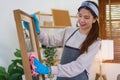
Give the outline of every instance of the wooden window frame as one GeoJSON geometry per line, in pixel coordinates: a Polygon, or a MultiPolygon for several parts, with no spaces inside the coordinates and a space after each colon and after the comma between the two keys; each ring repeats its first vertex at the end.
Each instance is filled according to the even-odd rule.
{"type": "MultiPolygon", "coordinates": [[[[106,27],[106,5],[109,4],[109,0],[103,0],[105,1],[101,0],[98,0],[99,10],[99,16],[100,30],[100,35],[102,39],[107,39],[106,34],[106,29],[105,31],[106,27]]],[[[116,59],[115,57],[120,56],[120,54],[116,54],[114,53],[114,60],[107,60],[103,62],[117,63],[120,63],[120,58],[118,58],[116,59]]],[[[110,4],[120,4],[120,1],[118,0],[110,0],[110,4]]],[[[114,47],[115,47],[115,46],[114,45],[114,47]]]]}
{"type": "Polygon", "coordinates": [[[23,11],[18,9],[16,10],[14,10],[14,16],[16,24],[17,31],[18,35],[19,42],[21,53],[22,60],[25,76],[26,80],[32,80],[32,76],[29,62],[28,53],[27,55],[28,51],[27,53],[27,48],[24,36],[24,31],[22,23],[22,21],[26,21],[29,25],[29,32],[30,36],[31,44],[33,51],[37,52],[39,54],[37,54],[39,58],[40,61],[41,59],[39,44],[37,37],[37,35],[35,29],[35,24],[33,18],[29,15],[23,11]]]}

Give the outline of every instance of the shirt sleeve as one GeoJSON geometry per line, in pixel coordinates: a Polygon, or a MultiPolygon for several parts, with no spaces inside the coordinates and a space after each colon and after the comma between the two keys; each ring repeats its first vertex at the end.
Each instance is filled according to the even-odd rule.
{"type": "Polygon", "coordinates": [[[39,35],[38,34],[38,38],[41,44],[46,46],[49,47],[62,46],[63,46],[64,38],[65,32],[66,30],[64,28],[63,30],[59,30],[61,31],[54,33],[56,34],[49,34],[41,31],[39,35]]]}
{"type": "Polygon", "coordinates": [[[90,65],[91,67],[92,62],[93,63],[95,56],[99,49],[100,45],[100,41],[97,41],[95,42],[89,47],[88,52],[81,55],[75,60],[77,61],[73,61],[69,63],[62,65],[55,66],[51,66],[51,73],[54,74],[55,74],[60,77],[74,77],[78,75],[88,68],[90,65]]]}
{"type": "Polygon", "coordinates": [[[46,33],[42,31],[40,33],[38,36],[38,38],[41,44],[44,45],[48,47],[52,47],[63,46],[68,37],[78,28],[70,27],[66,27],[68,28],[65,28],[55,33],[51,34],[46,33]]]}

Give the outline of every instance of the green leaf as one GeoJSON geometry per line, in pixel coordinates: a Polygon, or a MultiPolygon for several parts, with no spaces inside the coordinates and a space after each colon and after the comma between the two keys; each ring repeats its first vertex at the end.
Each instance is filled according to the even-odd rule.
{"type": "Polygon", "coordinates": [[[16,59],[11,61],[16,64],[20,64],[22,67],[22,59],[16,59]]]}
{"type": "Polygon", "coordinates": [[[9,80],[19,80],[19,77],[22,75],[19,73],[15,73],[11,75],[10,75],[8,79],[9,80]]]}
{"type": "Polygon", "coordinates": [[[17,57],[21,57],[21,51],[18,49],[17,48],[15,53],[14,51],[14,55],[17,57]]]}
{"type": "Polygon", "coordinates": [[[16,63],[11,63],[13,64],[10,64],[8,68],[8,72],[11,73],[14,68],[16,67],[16,63]]]}
{"type": "Polygon", "coordinates": [[[24,74],[24,71],[22,67],[18,66],[17,65],[16,70],[17,72],[23,74],[24,74]]]}
{"type": "Polygon", "coordinates": [[[9,73],[9,75],[11,75],[17,73],[22,74],[20,75],[24,74],[23,68],[19,66],[17,66],[13,68],[9,73]]]}
{"type": "Polygon", "coordinates": [[[6,80],[6,78],[5,77],[0,75],[0,80],[6,80]]]}
{"type": "Polygon", "coordinates": [[[6,79],[8,75],[4,67],[0,66],[0,80],[5,80],[6,79]]]}
{"type": "Polygon", "coordinates": [[[22,80],[22,76],[24,73],[23,67],[22,64],[21,53],[19,49],[16,49],[16,51],[14,53],[15,56],[19,58],[17,59],[12,60],[12,62],[8,67],[8,71],[6,72],[5,68],[1,66],[0,67],[0,80],[22,80]]]}
{"type": "Polygon", "coordinates": [[[57,50],[56,47],[48,47],[44,48],[44,53],[43,51],[44,55],[44,56],[47,60],[45,62],[46,65],[50,66],[54,64],[54,59],[57,55],[56,54],[57,50]]]}
{"type": "Polygon", "coordinates": [[[1,66],[0,67],[0,73],[6,73],[5,68],[1,66]]]}

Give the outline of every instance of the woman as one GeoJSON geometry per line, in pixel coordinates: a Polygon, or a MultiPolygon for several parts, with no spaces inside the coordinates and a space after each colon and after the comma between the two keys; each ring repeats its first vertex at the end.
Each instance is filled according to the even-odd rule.
{"type": "MultiPolygon", "coordinates": [[[[58,76],[57,80],[89,80],[88,75],[90,67],[94,60],[95,56],[98,51],[100,46],[99,31],[99,27],[97,19],[98,19],[98,7],[95,2],[90,1],[86,1],[82,3],[82,4],[78,9],[78,20],[79,28],[71,27],[65,29],[59,32],[52,35],[49,35],[39,30],[38,26],[36,26],[36,30],[38,34],[38,37],[41,43],[44,45],[51,47],[59,46],[63,46],[63,52],[60,65],[56,66],[53,66],[49,67],[44,65],[39,61],[35,58],[34,60],[34,64],[37,68],[36,67],[36,72],[40,74],[55,74],[58,76]]],[[[38,19],[34,17],[35,22],[38,19]]]]}

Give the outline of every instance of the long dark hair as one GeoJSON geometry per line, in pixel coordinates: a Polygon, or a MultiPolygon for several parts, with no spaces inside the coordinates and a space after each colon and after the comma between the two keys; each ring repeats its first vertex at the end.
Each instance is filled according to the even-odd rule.
{"type": "MultiPolygon", "coordinates": [[[[96,22],[92,24],[92,27],[85,40],[84,41],[81,45],[80,52],[80,54],[84,54],[83,53],[88,51],[89,46],[95,41],[98,39],[99,35],[99,25],[97,19],[96,22]]],[[[94,19],[98,18],[98,17],[93,10],[92,11],[89,7],[83,6],[78,8],[78,12],[83,8],[84,8],[90,11],[94,18],[94,19]]],[[[98,9],[98,7],[96,3],[91,1],[86,1],[91,3],[94,4],[98,9]]]]}

